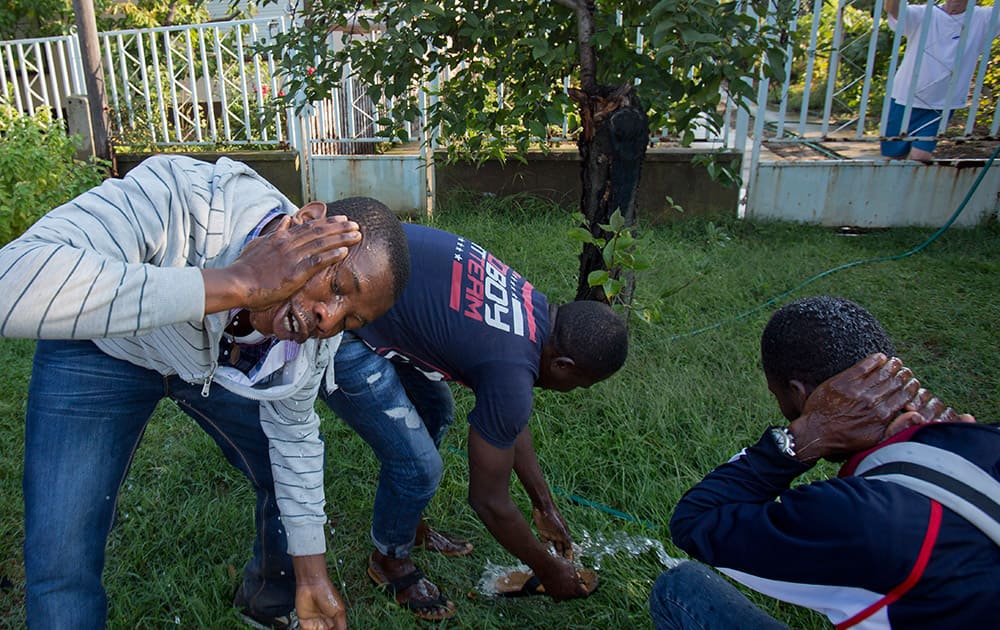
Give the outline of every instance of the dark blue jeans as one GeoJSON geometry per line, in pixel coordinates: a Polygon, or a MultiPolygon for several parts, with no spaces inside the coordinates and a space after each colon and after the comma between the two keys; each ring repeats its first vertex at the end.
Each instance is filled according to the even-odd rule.
{"type": "Polygon", "coordinates": [[[107,537],[114,523],[118,493],[149,418],[160,399],[168,396],[218,443],[228,461],[245,475],[257,492],[255,554],[245,568],[243,588],[254,611],[283,614],[294,606],[294,576],[274,495],[267,440],[259,424],[258,403],[239,397],[216,384],[207,398],[201,396],[201,387],[107,356],[90,341],[38,341],[36,349],[27,405],[23,488],[25,503],[25,560],[27,584],[27,617],[30,626],[49,629],[104,628],[108,601],[101,581],[107,537]]]}
{"type": "Polygon", "coordinates": [[[402,558],[409,556],[422,512],[438,487],[443,465],[438,448],[453,419],[454,403],[448,383],[431,380],[409,365],[394,363],[378,355],[355,336],[346,332],[333,361],[338,389],[327,395],[321,387],[320,394],[334,413],[348,424],[371,446],[381,465],[375,500],[371,537],[376,549],[389,557],[402,558]]]}
{"type": "Polygon", "coordinates": [[[788,626],[772,618],[756,606],[737,589],[709,567],[694,561],[687,561],[661,574],[654,584],[649,603],[654,625],[657,630],[788,630],[788,626]]]}

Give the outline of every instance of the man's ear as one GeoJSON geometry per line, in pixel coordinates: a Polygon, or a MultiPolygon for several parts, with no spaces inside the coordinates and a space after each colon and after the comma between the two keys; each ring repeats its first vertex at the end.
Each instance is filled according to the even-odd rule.
{"type": "Polygon", "coordinates": [[[293,216],[292,224],[300,224],[326,217],[326,203],[318,201],[313,201],[300,208],[293,216]]]}
{"type": "Polygon", "coordinates": [[[796,379],[793,379],[788,382],[789,390],[799,410],[804,409],[806,401],[814,389],[806,386],[800,381],[796,379]]]}

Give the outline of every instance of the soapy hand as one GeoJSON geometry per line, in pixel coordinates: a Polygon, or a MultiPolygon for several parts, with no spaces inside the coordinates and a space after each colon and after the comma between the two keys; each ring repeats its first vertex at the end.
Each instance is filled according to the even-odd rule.
{"type": "Polygon", "coordinates": [[[814,461],[820,458],[839,459],[871,447],[887,438],[887,430],[892,420],[914,402],[920,389],[920,384],[898,358],[889,358],[880,353],[867,357],[851,367],[825,381],[811,393],[804,406],[802,415],[790,424],[789,429],[795,440],[796,457],[802,461],[814,461]]]}

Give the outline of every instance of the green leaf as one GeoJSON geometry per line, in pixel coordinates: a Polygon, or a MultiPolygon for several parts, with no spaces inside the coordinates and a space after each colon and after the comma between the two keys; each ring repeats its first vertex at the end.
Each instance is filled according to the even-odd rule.
{"type": "Polygon", "coordinates": [[[719,37],[715,35],[707,33],[704,33],[690,29],[681,29],[681,36],[684,41],[688,43],[714,43],[721,41],[719,37]]]}
{"type": "Polygon", "coordinates": [[[625,227],[625,222],[624,218],[619,209],[616,209],[610,218],[610,224],[611,228],[610,231],[614,232],[618,232],[625,227]]]}
{"type": "Polygon", "coordinates": [[[609,278],[602,284],[602,288],[605,294],[609,299],[619,294],[624,286],[624,283],[620,280],[613,278],[609,278]]]}
{"type": "Polygon", "coordinates": [[[533,137],[544,139],[547,135],[545,125],[541,122],[537,120],[529,120],[528,123],[528,127],[533,137]]]}
{"type": "Polygon", "coordinates": [[[567,235],[570,239],[584,243],[596,244],[595,240],[589,231],[581,227],[573,227],[568,230],[567,235]]]}
{"type": "Polygon", "coordinates": [[[616,241],[612,238],[602,250],[602,259],[606,267],[612,267],[615,261],[616,247],[616,241]]]}
{"type": "Polygon", "coordinates": [[[426,12],[431,13],[440,17],[446,17],[446,10],[442,7],[436,4],[432,3],[425,3],[421,5],[421,9],[426,12]]]}
{"type": "Polygon", "coordinates": [[[600,286],[607,282],[610,276],[608,270],[596,270],[589,273],[587,280],[589,286],[593,287],[600,286]]]}

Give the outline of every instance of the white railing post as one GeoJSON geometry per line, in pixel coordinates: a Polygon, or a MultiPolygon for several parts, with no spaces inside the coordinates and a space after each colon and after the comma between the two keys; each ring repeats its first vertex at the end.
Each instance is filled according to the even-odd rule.
{"type": "Polygon", "coordinates": [[[201,121],[200,109],[197,85],[198,79],[195,69],[195,60],[190,33],[190,29],[185,29],[184,36],[188,81],[190,93],[190,102],[192,110],[192,125],[196,142],[202,142],[201,121]]]}

